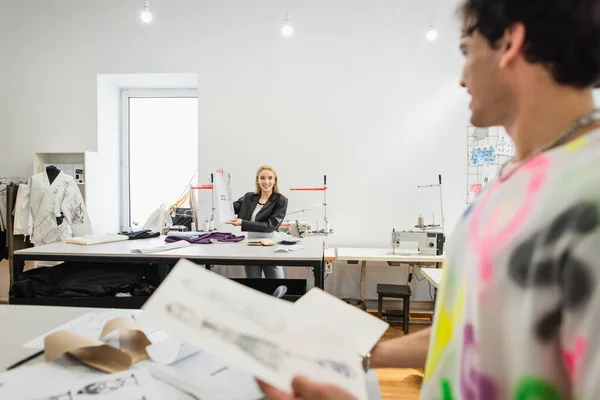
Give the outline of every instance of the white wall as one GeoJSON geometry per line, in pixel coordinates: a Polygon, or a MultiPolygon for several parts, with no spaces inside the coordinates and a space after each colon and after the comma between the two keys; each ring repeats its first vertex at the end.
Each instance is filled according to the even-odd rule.
{"type": "MultiPolygon", "coordinates": [[[[391,228],[406,229],[413,225],[421,212],[427,217],[439,208],[436,191],[416,190],[419,184],[433,183],[443,173],[447,227],[454,226],[465,205],[465,157],[467,114],[466,96],[458,85],[461,62],[454,11],[457,0],[436,2],[435,20],[442,35],[434,44],[426,41],[429,2],[402,0],[307,0],[290,2],[289,16],[297,31],[291,39],[284,39],[279,32],[286,4],[279,0],[152,0],[155,22],[144,27],[137,16],[142,1],[104,0],[0,0],[0,175],[29,175],[32,152],[99,150],[97,112],[97,74],[160,73],[197,73],[199,93],[199,173],[205,177],[218,166],[231,170],[236,195],[251,189],[256,166],[267,162],[278,168],[282,188],[320,185],[323,173],[328,175],[331,226],[336,230],[330,245],[387,247],[391,228]]],[[[355,284],[327,279],[339,294],[356,295],[355,284]]],[[[405,277],[395,270],[385,278],[376,267],[368,273],[379,281],[405,277]]],[[[338,265],[336,275],[347,268],[356,282],[357,270],[338,265]]],[[[303,206],[300,201],[290,195],[290,210],[303,206]]],[[[372,279],[368,292],[375,290],[372,279]]]]}

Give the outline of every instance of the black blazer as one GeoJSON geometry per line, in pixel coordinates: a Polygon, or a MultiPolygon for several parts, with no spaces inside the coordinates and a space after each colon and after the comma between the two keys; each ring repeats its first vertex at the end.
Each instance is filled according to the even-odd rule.
{"type": "Polygon", "coordinates": [[[233,203],[235,213],[237,214],[239,219],[242,219],[241,231],[256,232],[262,232],[269,233],[275,231],[281,224],[286,214],[287,210],[288,199],[284,196],[278,193],[272,193],[269,199],[260,211],[256,216],[255,221],[250,220],[260,197],[259,193],[249,192],[233,203]]]}

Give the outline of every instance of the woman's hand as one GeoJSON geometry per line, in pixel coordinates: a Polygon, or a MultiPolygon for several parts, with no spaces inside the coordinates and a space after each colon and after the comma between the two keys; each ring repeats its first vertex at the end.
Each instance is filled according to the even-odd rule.
{"type": "Polygon", "coordinates": [[[241,226],[243,220],[238,218],[227,222],[225,223],[228,224],[235,226],[241,226]]]}
{"type": "MultiPolygon", "coordinates": [[[[222,174],[226,173],[225,172],[224,169],[220,168],[215,172],[222,174]]],[[[231,180],[231,176],[228,172],[227,176],[228,175],[229,182],[231,180]]]]}
{"type": "Polygon", "coordinates": [[[303,377],[295,377],[292,382],[293,395],[288,394],[277,389],[261,381],[257,381],[261,390],[265,395],[268,400],[356,400],[356,398],[351,394],[337,386],[330,384],[317,383],[303,377]]]}

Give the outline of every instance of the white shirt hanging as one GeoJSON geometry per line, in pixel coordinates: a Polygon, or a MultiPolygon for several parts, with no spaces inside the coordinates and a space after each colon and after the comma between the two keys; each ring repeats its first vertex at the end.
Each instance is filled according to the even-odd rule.
{"type": "Polygon", "coordinates": [[[17,195],[14,208],[14,220],[13,235],[20,235],[31,236],[33,228],[33,224],[30,203],[30,187],[26,184],[20,184],[17,191],[17,195]]]}
{"type": "Polygon", "coordinates": [[[68,237],[77,236],[92,235],[93,233],[82,195],[73,177],[61,171],[51,184],[46,173],[44,172],[32,176],[29,184],[31,213],[33,220],[33,232],[31,242],[37,246],[52,243],[63,241],[68,237]]]}

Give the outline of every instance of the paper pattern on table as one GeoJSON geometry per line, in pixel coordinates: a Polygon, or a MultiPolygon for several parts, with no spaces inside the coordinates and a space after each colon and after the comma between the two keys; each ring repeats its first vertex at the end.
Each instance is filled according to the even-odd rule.
{"type": "Polygon", "coordinates": [[[141,312],[138,310],[124,310],[112,309],[100,312],[92,312],[84,314],[64,324],[57,327],[22,345],[22,347],[36,349],[44,349],[44,338],[51,333],[61,330],[67,330],[82,336],[92,339],[99,339],[105,324],[114,318],[126,315],[135,315],[141,312]]]}
{"type": "Polygon", "coordinates": [[[233,198],[229,178],[227,173],[217,173],[214,178],[214,183],[217,199],[217,205],[220,223],[224,223],[236,218],[233,204],[233,198]]]}
{"type": "Polygon", "coordinates": [[[52,361],[68,353],[85,364],[108,373],[112,373],[126,370],[136,363],[148,359],[146,348],[151,343],[147,337],[133,317],[130,315],[117,317],[107,322],[104,326],[99,339],[94,339],[83,336],[68,330],[59,330],[45,337],[44,353],[47,361],[52,361]]]}
{"type": "Polygon", "coordinates": [[[292,304],[256,291],[223,277],[198,267],[190,261],[181,260],[143,307],[147,314],[181,340],[188,342],[217,356],[227,365],[246,371],[282,390],[291,391],[291,379],[298,374],[315,380],[338,384],[354,394],[360,400],[367,399],[365,376],[361,366],[361,359],[355,350],[345,346],[338,341],[324,340],[323,331],[309,332],[299,336],[296,329],[301,321],[312,318],[313,310],[308,313],[301,309],[295,310],[292,304]]]}

